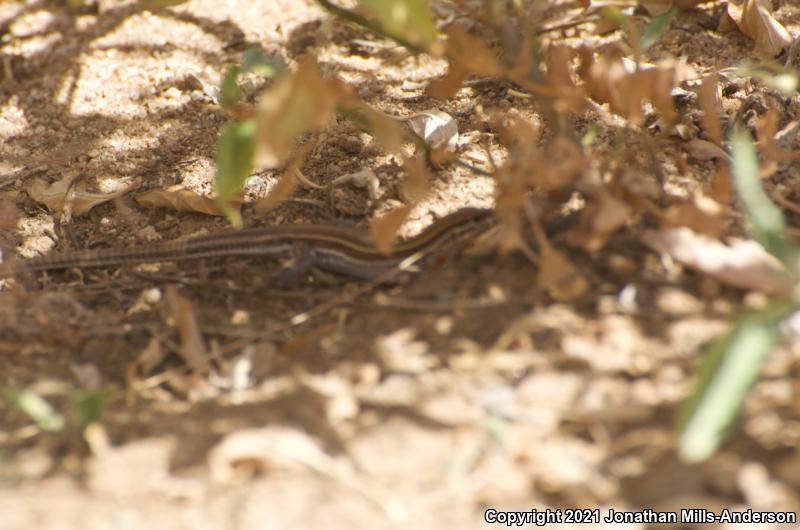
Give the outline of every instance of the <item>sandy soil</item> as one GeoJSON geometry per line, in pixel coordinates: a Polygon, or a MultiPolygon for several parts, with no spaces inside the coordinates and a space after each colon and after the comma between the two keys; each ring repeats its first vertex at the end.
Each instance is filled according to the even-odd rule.
{"type": "MultiPolygon", "coordinates": [[[[274,528],[483,528],[485,508],[512,510],[587,508],[678,511],[686,507],[798,511],[800,486],[798,356],[786,345],[771,357],[731,441],[711,460],[695,467],[680,463],[675,456],[674,422],[679,405],[690,389],[701,345],[721,332],[735,309],[760,299],[680,267],[668,267],[625,229],[595,254],[565,248],[591,285],[578,300],[556,303],[535,286],[535,267],[521,255],[474,254],[425,271],[409,282],[367,290],[350,280],[314,272],[288,288],[267,280],[276,265],[257,260],[215,260],[201,263],[49,274],[0,292],[0,370],[3,386],[33,389],[66,417],[67,429],[48,433],[10,404],[0,401],[0,529],[111,528],[191,529],[274,528]],[[214,369],[208,378],[193,377],[178,354],[180,338],[169,304],[182,303],[194,314],[214,369]],[[81,435],[74,401],[96,387],[107,393],[101,422],[81,435]],[[291,318],[308,310],[314,318],[294,327],[291,318]]],[[[178,184],[203,194],[212,191],[216,138],[226,118],[209,89],[254,44],[294,65],[304,53],[316,53],[324,69],[351,84],[368,103],[397,116],[437,107],[457,118],[460,132],[485,149],[498,147],[475,112],[477,104],[535,115],[535,105],[498,80],[471,84],[445,104],[429,99],[424,84],[446,72],[446,62],[412,56],[359,29],[340,23],[307,1],[194,0],[176,8],[149,12],[133,4],[102,0],[71,11],[61,2],[0,3],[0,247],[25,255],[77,248],[121,246],[221,230],[225,219],[142,206],[134,199],[146,190],[178,184]],[[59,183],[68,175],[98,194],[130,187],[118,198],[71,217],[53,214],[26,192],[33,179],[59,183]]],[[[302,172],[321,188],[300,188],[290,200],[266,216],[245,205],[245,223],[334,222],[366,226],[371,217],[398,204],[401,168],[349,122],[338,117],[323,133],[302,172]],[[377,197],[351,185],[328,187],[335,178],[368,167],[381,177],[377,197]]],[[[722,8],[714,2],[680,15],[649,57],[682,56],[701,72],[733,66],[753,54],[746,36],[713,30],[722,8]]],[[[492,206],[494,182],[453,166],[437,170],[429,198],[413,213],[409,233],[464,205],[492,206]]],[[[681,193],[708,185],[712,164],[690,158],[685,173],[665,166],[668,184],[681,193]]],[[[260,171],[248,181],[247,200],[264,195],[276,181],[276,172],[260,171]]],[[[775,15],[796,37],[800,32],[800,8],[784,0],[775,15]]],[[[800,169],[795,161],[772,178],[790,188],[800,169]]],[[[749,94],[729,89],[723,103],[732,114],[749,94]]],[[[797,93],[785,104],[786,120],[800,119],[797,93]]],[[[605,128],[598,150],[614,136],[605,128]]],[[[258,80],[245,90],[255,98],[258,80]]]]}

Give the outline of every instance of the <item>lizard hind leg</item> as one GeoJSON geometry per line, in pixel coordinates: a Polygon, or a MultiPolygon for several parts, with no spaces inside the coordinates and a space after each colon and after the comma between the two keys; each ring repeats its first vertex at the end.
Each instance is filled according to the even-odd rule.
{"type": "Polygon", "coordinates": [[[298,245],[293,247],[287,259],[283,262],[278,270],[272,273],[266,278],[268,282],[274,282],[280,285],[292,285],[296,283],[311,270],[316,266],[310,247],[303,245],[298,245]]]}

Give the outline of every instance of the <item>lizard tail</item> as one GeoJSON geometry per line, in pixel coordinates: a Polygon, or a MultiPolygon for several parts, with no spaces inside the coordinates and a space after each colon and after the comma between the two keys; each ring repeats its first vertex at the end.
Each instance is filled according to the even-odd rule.
{"type": "Polygon", "coordinates": [[[185,241],[173,241],[151,245],[146,248],[114,248],[67,252],[41,256],[27,259],[12,260],[6,263],[0,263],[0,277],[13,275],[17,273],[75,268],[88,268],[115,265],[149,263],[179,259],[185,249],[185,241]]]}

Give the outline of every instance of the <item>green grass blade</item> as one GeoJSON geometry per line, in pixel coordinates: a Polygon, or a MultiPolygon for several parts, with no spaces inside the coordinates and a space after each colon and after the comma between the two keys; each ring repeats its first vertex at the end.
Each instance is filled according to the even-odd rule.
{"type": "Polygon", "coordinates": [[[795,309],[782,300],[763,310],[747,313],[739,318],[730,332],[710,344],[707,355],[699,372],[695,392],[683,409],[679,443],[679,454],[686,462],[699,462],[709,457],[723,441],[749,390],[759,373],[764,360],[779,338],[779,323],[795,309]]]}
{"type": "Polygon", "coordinates": [[[764,246],[767,251],[782,260],[790,270],[795,271],[790,261],[795,253],[793,248],[787,241],[785,237],[785,222],[782,212],[776,207],[765,193],[761,184],[757,152],[752,139],[748,131],[740,127],[735,127],[730,139],[732,155],[732,173],[733,183],[754,237],[764,246]]]}

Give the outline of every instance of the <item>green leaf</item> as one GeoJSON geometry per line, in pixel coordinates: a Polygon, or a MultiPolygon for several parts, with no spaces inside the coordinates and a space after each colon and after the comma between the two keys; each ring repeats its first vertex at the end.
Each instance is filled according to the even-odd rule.
{"type": "Polygon", "coordinates": [[[216,157],[216,186],[218,198],[221,207],[235,227],[241,226],[241,220],[239,212],[230,205],[231,198],[241,192],[246,178],[250,175],[254,165],[255,143],[254,145],[255,120],[251,119],[243,122],[225,124],[223,128],[219,142],[216,157]]]}
{"type": "Polygon", "coordinates": [[[388,34],[398,35],[410,42],[429,49],[436,43],[438,37],[435,22],[426,0],[359,0],[359,5],[366,9],[377,19],[388,34]]]}
{"type": "Polygon", "coordinates": [[[77,397],[74,404],[76,413],[80,420],[83,428],[97,421],[100,419],[107,395],[104,390],[91,390],[81,392],[77,397]]]}
{"type": "Polygon", "coordinates": [[[757,377],[766,356],[773,348],[779,335],[779,323],[796,308],[780,300],[763,310],[750,312],[740,317],[730,332],[711,343],[699,372],[695,392],[683,408],[678,452],[685,462],[698,462],[710,457],[724,439],[746,396],[749,389],[757,377]]]}
{"type": "Polygon", "coordinates": [[[678,13],[677,9],[673,8],[658,16],[652,19],[643,32],[640,41],[641,50],[646,50],[651,46],[657,42],[669,27],[672,21],[678,13]]]}
{"type": "Polygon", "coordinates": [[[730,139],[732,155],[732,178],[739,199],[754,236],[765,248],[769,252],[783,261],[792,272],[794,268],[791,263],[794,250],[785,237],[785,224],[783,214],[771,201],[762,188],[757,154],[755,146],[748,131],[740,127],[735,127],[730,139]]]}
{"type": "Polygon", "coordinates": [[[43,430],[52,431],[62,431],[65,426],[65,420],[47,401],[37,394],[28,390],[5,388],[3,392],[4,397],[14,406],[27,415],[43,430]]]}
{"type": "Polygon", "coordinates": [[[254,72],[267,78],[273,78],[282,73],[286,70],[286,65],[282,57],[278,54],[272,55],[268,55],[261,49],[257,47],[252,47],[244,52],[242,64],[242,73],[254,72]]]}
{"type": "Polygon", "coordinates": [[[221,84],[219,101],[223,109],[228,109],[240,101],[242,97],[242,92],[238,85],[237,80],[241,70],[239,66],[234,66],[229,68],[224,77],[221,84]]]}

